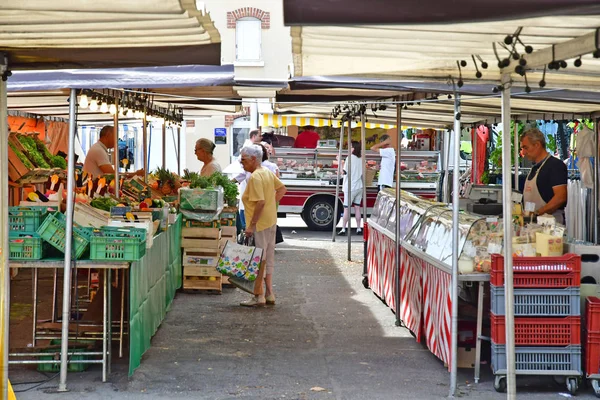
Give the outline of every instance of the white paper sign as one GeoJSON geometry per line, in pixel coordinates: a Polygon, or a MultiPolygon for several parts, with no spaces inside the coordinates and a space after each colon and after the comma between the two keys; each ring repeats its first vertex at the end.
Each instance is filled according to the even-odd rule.
{"type": "Polygon", "coordinates": [[[525,205],[525,212],[535,212],[535,203],[531,202],[526,202],[525,205]]]}
{"type": "Polygon", "coordinates": [[[512,192],[511,198],[513,203],[521,203],[522,201],[523,195],[520,193],[516,192],[512,192]]]}

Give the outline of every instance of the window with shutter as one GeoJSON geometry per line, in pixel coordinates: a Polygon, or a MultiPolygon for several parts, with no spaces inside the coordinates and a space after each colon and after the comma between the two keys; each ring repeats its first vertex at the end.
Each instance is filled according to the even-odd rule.
{"type": "Polygon", "coordinates": [[[261,20],[254,18],[248,17],[237,20],[236,25],[236,61],[261,61],[261,37],[262,33],[261,28],[261,20]]]}

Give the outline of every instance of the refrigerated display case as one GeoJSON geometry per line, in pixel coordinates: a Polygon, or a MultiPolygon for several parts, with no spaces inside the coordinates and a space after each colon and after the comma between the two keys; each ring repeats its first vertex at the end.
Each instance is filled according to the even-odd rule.
{"type": "MultiPolygon", "coordinates": [[[[329,230],[333,229],[336,186],[338,182],[338,150],[334,148],[300,149],[284,148],[277,148],[275,157],[270,160],[276,162],[280,170],[280,178],[287,187],[288,191],[280,203],[279,210],[280,216],[290,213],[295,214],[300,214],[309,228],[315,230],[329,230]]],[[[403,151],[400,156],[402,165],[401,188],[423,197],[435,198],[438,190],[439,182],[439,151],[403,151]]],[[[367,168],[365,172],[367,187],[367,213],[371,213],[377,197],[377,174],[381,159],[378,152],[367,151],[363,153],[366,158],[367,168]]],[[[338,204],[339,215],[336,220],[336,225],[344,208],[340,198],[338,204]]],[[[348,152],[342,152],[342,159],[346,158],[348,152]]]]}

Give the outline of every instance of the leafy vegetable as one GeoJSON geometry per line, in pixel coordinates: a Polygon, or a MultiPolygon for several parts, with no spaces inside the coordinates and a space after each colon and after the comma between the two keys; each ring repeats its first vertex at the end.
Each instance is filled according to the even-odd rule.
{"type": "Polygon", "coordinates": [[[46,161],[41,153],[39,153],[35,140],[28,136],[22,135],[17,135],[18,139],[21,143],[27,152],[28,157],[37,167],[47,169],[51,168],[49,164],[46,161]]]}
{"type": "Polygon", "coordinates": [[[113,199],[109,197],[95,197],[90,203],[91,206],[105,211],[110,211],[112,207],[116,206],[118,203],[113,199]]]}
{"type": "Polygon", "coordinates": [[[17,156],[23,163],[26,168],[33,169],[34,167],[32,164],[23,153],[19,150],[10,142],[9,141],[9,145],[13,151],[17,156]]]}
{"type": "Polygon", "coordinates": [[[234,183],[225,175],[219,172],[215,172],[209,177],[214,186],[222,186],[224,194],[224,198],[227,204],[231,206],[235,205],[237,200],[238,192],[238,185],[234,183]]]}

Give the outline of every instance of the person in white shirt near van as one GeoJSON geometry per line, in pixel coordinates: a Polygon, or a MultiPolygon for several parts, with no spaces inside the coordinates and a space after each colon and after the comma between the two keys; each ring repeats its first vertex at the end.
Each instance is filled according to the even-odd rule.
{"type": "Polygon", "coordinates": [[[362,234],[361,219],[361,212],[360,208],[362,200],[363,178],[363,172],[361,156],[361,147],[359,141],[352,141],[351,182],[348,181],[348,174],[347,170],[348,166],[348,157],[346,157],[343,167],[344,175],[342,187],[344,196],[344,210],[342,230],[337,233],[341,235],[346,233],[346,227],[349,223],[350,217],[350,207],[354,206],[355,215],[357,226],[357,234],[362,234]]]}
{"type": "Polygon", "coordinates": [[[371,147],[371,150],[379,152],[381,160],[378,182],[379,190],[393,186],[396,158],[396,152],[392,144],[390,136],[386,134],[381,136],[381,142],[371,147]]]}

